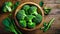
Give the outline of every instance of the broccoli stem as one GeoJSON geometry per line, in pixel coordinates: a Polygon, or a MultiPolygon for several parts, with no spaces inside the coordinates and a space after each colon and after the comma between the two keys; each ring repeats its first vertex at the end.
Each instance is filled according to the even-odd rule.
{"type": "Polygon", "coordinates": [[[46,28],[44,28],[44,32],[46,32],[54,21],[55,19],[56,18],[52,18],[49,22],[46,28]]]}
{"type": "Polygon", "coordinates": [[[10,30],[16,34],[18,34],[13,25],[12,23],[10,27],[8,28],[12,29],[10,30]]]}
{"type": "Polygon", "coordinates": [[[12,10],[16,9],[17,7],[20,3],[18,0],[14,5],[13,4],[12,10]]]}
{"type": "Polygon", "coordinates": [[[35,15],[39,15],[37,14],[39,13],[35,12],[34,11],[35,15]]]}
{"type": "Polygon", "coordinates": [[[13,25],[12,23],[10,29],[12,29],[10,30],[16,34],[18,34],[13,25]]]}
{"type": "Polygon", "coordinates": [[[6,6],[7,9],[10,13],[12,11],[11,7],[6,6]]]}
{"type": "Polygon", "coordinates": [[[17,34],[16,31],[20,34],[22,34],[17,28],[15,24],[13,19],[11,19],[12,22],[16,30],[15,33],[17,34]]]}

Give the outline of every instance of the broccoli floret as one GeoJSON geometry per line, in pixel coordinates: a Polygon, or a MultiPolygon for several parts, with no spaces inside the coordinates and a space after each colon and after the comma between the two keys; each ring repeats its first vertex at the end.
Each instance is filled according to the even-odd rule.
{"type": "Polygon", "coordinates": [[[28,11],[30,7],[29,5],[24,5],[22,9],[26,11],[26,14],[28,14],[28,11]]]}
{"type": "Polygon", "coordinates": [[[42,16],[40,14],[36,15],[33,19],[33,23],[34,21],[37,25],[38,24],[42,21],[42,16]]]}
{"type": "Polygon", "coordinates": [[[12,7],[12,10],[15,10],[20,3],[18,0],[12,7]]]}
{"type": "Polygon", "coordinates": [[[30,22],[35,16],[33,15],[27,15],[25,18],[25,20],[30,22]]]}
{"type": "Polygon", "coordinates": [[[37,11],[37,7],[35,6],[31,6],[29,10],[29,13],[30,15],[33,14],[37,15],[38,14],[37,11]]]}
{"type": "Polygon", "coordinates": [[[51,9],[52,8],[44,7],[44,14],[47,15],[50,13],[51,9]]]}
{"type": "Polygon", "coordinates": [[[11,12],[12,11],[11,6],[14,4],[11,2],[5,2],[3,6],[2,7],[2,11],[5,12],[9,12],[7,11],[11,12]]]}
{"type": "Polygon", "coordinates": [[[36,27],[36,23],[32,22],[28,22],[27,26],[28,24],[28,28],[32,28],[36,27]]]}
{"type": "Polygon", "coordinates": [[[26,21],[24,20],[20,20],[19,23],[21,27],[26,27],[27,25],[26,21]]]}
{"type": "Polygon", "coordinates": [[[13,3],[11,2],[5,2],[5,5],[9,6],[9,7],[13,5],[13,3]]]}
{"type": "Polygon", "coordinates": [[[16,18],[19,20],[24,19],[26,15],[24,10],[19,10],[16,15],[16,18]]]}
{"type": "Polygon", "coordinates": [[[26,21],[28,21],[28,25],[27,23],[28,28],[33,28],[37,25],[33,22],[32,23],[32,19],[36,16],[31,15],[27,15],[26,17],[26,21]]]}

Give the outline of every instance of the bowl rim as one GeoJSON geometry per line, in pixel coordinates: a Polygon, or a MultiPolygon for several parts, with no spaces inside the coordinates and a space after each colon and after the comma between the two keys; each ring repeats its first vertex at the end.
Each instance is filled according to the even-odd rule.
{"type": "Polygon", "coordinates": [[[41,7],[37,4],[33,2],[26,2],[21,4],[20,4],[15,11],[13,16],[14,16],[15,23],[18,27],[19,28],[24,30],[31,31],[38,29],[43,26],[44,18],[44,12],[42,8],[43,7],[41,7]],[[26,5],[27,4],[32,4],[38,7],[42,14],[42,19],[41,23],[34,28],[31,29],[23,28],[20,26],[16,18],[16,15],[18,11],[19,10],[24,6],[22,5],[26,5]]]}

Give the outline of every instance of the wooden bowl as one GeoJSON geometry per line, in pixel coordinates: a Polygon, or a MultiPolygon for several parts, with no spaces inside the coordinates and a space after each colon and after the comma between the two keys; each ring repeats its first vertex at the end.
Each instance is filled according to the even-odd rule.
{"type": "Polygon", "coordinates": [[[30,31],[32,31],[38,29],[43,25],[44,19],[44,12],[42,8],[37,4],[32,2],[26,2],[24,3],[19,5],[15,11],[14,16],[13,14],[15,22],[15,23],[18,27],[19,28],[23,30],[30,31]],[[32,5],[34,5],[38,7],[38,11],[41,11],[43,18],[40,24],[38,25],[34,28],[30,29],[26,28],[22,28],[19,24],[16,17],[17,12],[25,5],[27,4],[32,5]]]}

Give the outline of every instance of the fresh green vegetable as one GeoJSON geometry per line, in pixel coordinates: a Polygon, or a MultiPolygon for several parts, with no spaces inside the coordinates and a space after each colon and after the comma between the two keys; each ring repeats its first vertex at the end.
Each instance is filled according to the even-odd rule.
{"type": "Polygon", "coordinates": [[[27,15],[25,18],[26,21],[32,21],[32,19],[36,16],[32,15],[27,15]]]}
{"type": "Polygon", "coordinates": [[[16,16],[17,19],[19,20],[24,19],[26,15],[24,10],[19,10],[16,16]]]}
{"type": "Polygon", "coordinates": [[[11,20],[9,18],[5,18],[2,22],[5,27],[9,27],[10,25],[9,21],[11,20]]]}
{"type": "Polygon", "coordinates": [[[48,15],[50,13],[51,9],[52,8],[44,7],[44,14],[48,15]]]}
{"type": "Polygon", "coordinates": [[[11,21],[13,24],[18,34],[22,34],[22,33],[17,27],[15,24],[13,19],[11,19],[11,21]]]}
{"type": "Polygon", "coordinates": [[[11,12],[12,11],[11,6],[14,4],[11,2],[5,2],[2,8],[2,11],[5,12],[11,12]]]}
{"type": "Polygon", "coordinates": [[[6,8],[7,9],[6,7],[2,7],[2,10],[3,12],[7,12],[6,8]]]}
{"type": "Polygon", "coordinates": [[[21,27],[26,27],[27,25],[26,21],[24,20],[20,20],[19,23],[21,27]]]}
{"type": "Polygon", "coordinates": [[[2,22],[5,27],[10,31],[16,33],[14,34],[18,34],[13,25],[10,18],[5,18],[2,22]]]}
{"type": "Polygon", "coordinates": [[[51,9],[52,8],[45,7],[42,6],[44,5],[44,2],[42,1],[41,0],[39,4],[42,8],[43,7],[43,8],[45,16],[46,15],[48,15],[50,13],[51,9]]]}
{"type": "Polygon", "coordinates": [[[12,11],[11,7],[6,6],[7,11],[11,12],[12,11]]]}
{"type": "Polygon", "coordinates": [[[41,22],[42,20],[42,16],[40,14],[36,15],[33,19],[33,23],[34,22],[37,24],[41,22]]]}
{"type": "Polygon", "coordinates": [[[43,27],[40,28],[40,30],[44,30],[45,27],[47,27],[47,23],[45,21],[43,24],[43,27]]]}
{"type": "Polygon", "coordinates": [[[14,4],[12,2],[5,2],[5,5],[10,7],[14,4]]]}
{"type": "Polygon", "coordinates": [[[42,27],[39,29],[44,31],[42,32],[46,32],[51,26],[55,19],[56,18],[52,18],[48,23],[48,25],[45,21],[43,25],[45,27],[42,27]]]}
{"type": "Polygon", "coordinates": [[[21,3],[18,1],[14,4],[14,6],[12,2],[5,2],[3,6],[2,7],[2,11],[5,12],[12,12],[13,10],[17,8],[17,6],[21,3]]]}
{"type": "Polygon", "coordinates": [[[35,24],[39,24],[42,20],[42,17],[39,13],[38,15],[37,8],[36,6],[30,6],[32,5],[28,6],[30,5],[24,5],[21,10],[18,11],[16,15],[16,17],[21,27],[24,27],[33,28],[37,25],[35,24]]]}
{"type": "Polygon", "coordinates": [[[48,23],[48,24],[44,29],[43,31],[45,32],[49,29],[53,22],[54,22],[55,18],[52,18],[48,23]]]}
{"type": "Polygon", "coordinates": [[[45,21],[43,25],[45,28],[47,25],[47,23],[45,21]]]}
{"type": "Polygon", "coordinates": [[[15,10],[20,3],[18,0],[14,5],[13,4],[12,10],[15,10]]]}
{"type": "Polygon", "coordinates": [[[43,1],[40,1],[39,5],[42,7],[43,7],[44,3],[43,1]]]}
{"type": "Polygon", "coordinates": [[[35,6],[31,6],[29,10],[29,14],[31,15],[32,14],[37,15],[38,14],[37,11],[37,7],[35,6]]]}
{"type": "Polygon", "coordinates": [[[45,27],[41,27],[40,30],[44,30],[45,27]]]}
{"type": "Polygon", "coordinates": [[[32,28],[36,27],[36,23],[35,23],[31,21],[32,22],[28,22],[27,26],[28,24],[28,28],[32,28]]]}
{"type": "Polygon", "coordinates": [[[29,5],[24,5],[23,8],[24,11],[25,9],[26,13],[27,15],[28,13],[28,9],[29,11],[30,7],[29,5]]]}
{"type": "Polygon", "coordinates": [[[26,21],[28,21],[28,25],[27,23],[28,28],[33,28],[37,25],[33,22],[32,23],[32,19],[36,16],[31,15],[27,15],[26,19],[25,17],[26,21]]]}

